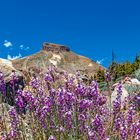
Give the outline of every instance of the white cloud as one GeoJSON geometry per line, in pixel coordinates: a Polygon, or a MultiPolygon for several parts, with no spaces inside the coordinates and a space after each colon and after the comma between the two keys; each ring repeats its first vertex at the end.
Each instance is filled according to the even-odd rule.
{"type": "Polygon", "coordinates": [[[24,45],[21,45],[19,46],[21,50],[22,49],[24,48],[24,45]]]}
{"type": "Polygon", "coordinates": [[[100,65],[103,64],[103,63],[105,59],[104,58],[100,60],[95,61],[97,62],[96,63],[100,65]]]}
{"type": "Polygon", "coordinates": [[[22,57],[22,55],[20,53],[16,56],[12,56],[8,54],[7,59],[10,60],[14,60],[22,57]]]}
{"type": "Polygon", "coordinates": [[[23,50],[27,51],[31,48],[27,47],[24,47],[24,45],[21,45],[19,46],[21,50],[23,50]]]}
{"type": "Polygon", "coordinates": [[[30,47],[26,47],[25,49],[26,51],[30,49],[30,47]]]}
{"type": "Polygon", "coordinates": [[[8,47],[6,48],[11,47],[13,46],[11,42],[7,40],[5,40],[3,44],[3,46],[8,47]]]}

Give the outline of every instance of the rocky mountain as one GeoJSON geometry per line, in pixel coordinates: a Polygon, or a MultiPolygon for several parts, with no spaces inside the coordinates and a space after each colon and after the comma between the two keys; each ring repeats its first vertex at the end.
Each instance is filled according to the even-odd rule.
{"type": "Polygon", "coordinates": [[[58,69],[63,71],[64,70],[68,72],[69,73],[74,73],[78,70],[82,72],[80,73],[85,73],[90,76],[95,74],[99,69],[104,69],[104,68],[95,62],[83,56],[78,55],[71,51],[69,47],[62,45],[55,44],[51,43],[43,43],[42,48],[40,51],[34,54],[20,59],[12,60],[12,65],[16,70],[20,71],[26,75],[27,75],[27,73],[31,74],[32,73],[39,73],[46,70],[50,65],[53,65],[57,67],[58,69]]]}

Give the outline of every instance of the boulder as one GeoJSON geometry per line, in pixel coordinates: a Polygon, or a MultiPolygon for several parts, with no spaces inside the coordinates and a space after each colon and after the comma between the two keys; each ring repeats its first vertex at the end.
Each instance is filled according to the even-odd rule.
{"type": "Polygon", "coordinates": [[[0,57],[0,73],[1,71],[4,75],[4,80],[7,82],[9,82],[11,77],[11,74],[14,70],[15,72],[18,78],[19,76],[19,78],[23,77],[23,74],[19,71],[14,68],[11,61],[6,59],[1,59],[0,57]]]}
{"type": "Polygon", "coordinates": [[[140,87],[140,81],[139,80],[134,78],[135,79],[131,79],[132,84],[135,85],[139,85],[140,87]]]}

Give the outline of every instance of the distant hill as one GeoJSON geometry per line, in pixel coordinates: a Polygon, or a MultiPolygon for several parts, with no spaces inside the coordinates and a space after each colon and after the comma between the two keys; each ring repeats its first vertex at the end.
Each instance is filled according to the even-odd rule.
{"type": "Polygon", "coordinates": [[[43,43],[42,48],[40,51],[32,55],[19,59],[13,60],[11,61],[13,66],[16,70],[21,71],[24,73],[28,73],[26,72],[33,73],[37,73],[37,74],[43,71],[45,72],[50,65],[55,65],[58,69],[63,71],[63,70],[68,72],[74,74],[77,70],[90,76],[94,75],[99,69],[104,70],[104,68],[103,67],[92,60],[89,59],[83,56],[78,55],[71,51],[69,47],[62,45],[55,44],[51,43],[43,43]]]}

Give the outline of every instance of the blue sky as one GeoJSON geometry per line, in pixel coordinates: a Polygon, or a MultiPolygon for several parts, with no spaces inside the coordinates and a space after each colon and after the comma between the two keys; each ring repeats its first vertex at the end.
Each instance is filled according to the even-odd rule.
{"type": "Polygon", "coordinates": [[[136,53],[140,53],[140,0],[0,0],[0,58],[8,58],[10,59],[28,55],[39,51],[44,41],[56,43],[60,44],[64,44],[70,47],[75,53],[83,55],[92,59],[96,61],[101,61],[103,66],[107,67],[111,60],[111,53],[112,49],[114,50],[117,62],[121,62],[127,60],[133,61],[136,53]]]}

